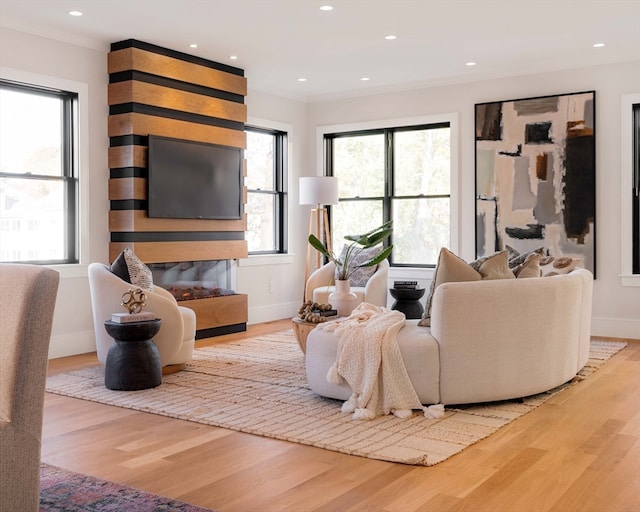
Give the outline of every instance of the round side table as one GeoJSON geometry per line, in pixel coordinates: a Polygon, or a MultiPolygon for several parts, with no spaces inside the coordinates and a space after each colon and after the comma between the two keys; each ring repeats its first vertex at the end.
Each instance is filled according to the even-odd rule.
{"type": "Polygon", "coordinates": [[[424,307],[419,301],[423,296],[425,292],[425,288],[417,288],[413,289],[409,288],[390,288],[390,294],[396,300],[390,309],[397,310],[405,314],[407,319],[417,319],[421,318],[424,312],[424,307]]]}
{"type": "Polygon", "coordinates": [[[306,342],[308,334],[318,325],[314,323],[306,321],[296,316],[292,318],[292,324],[293,330],[297,340],[302,352],[306,354],[306,342]]]}
{"type": "Polygon", "coordinates": [[[162,372],[159,353],[151,338],[158,333],[161,326],[161,319],[126,323],[119,323],[108,320],[103,323],[109,335],[114,338],[115,343],[109,349],[105,364],[105,387],[112,390],[138,390],[152,388],[162,384],[162,372]]]}

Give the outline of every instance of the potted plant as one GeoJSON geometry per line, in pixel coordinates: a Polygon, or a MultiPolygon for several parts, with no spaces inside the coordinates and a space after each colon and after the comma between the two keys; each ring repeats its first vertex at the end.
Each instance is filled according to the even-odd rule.
{"type": "Polygon", "coordinates": [[[388,257],[392,253],[393,245],[390,245],[382,250],[375,256],[363,262],[354,265],[353,260],[364,250],[378,245],[390,236],[392,232],[392,221],[388,221],[382,225],[362,235],[346,235],[344,239],[353,242],[348,245],[344,256],[344,260],[340,260],[333,252],[328,250],[324,244],[314,235],[310,234],[308,240],[312,247],[317,250],[336,265],[338,280],[347,280],[358,268],[376,265],[388,257]]]}
{"type": "Polygon", "coordinates": [[[357,257],[362,251],[376,246],[388,238],[392,232],[392,221],[388,221],[382,225],[366,233],[359,235],[348,235],[343,238],[351,242],[342,253],[338,256],[327,248],[315,235],[310,234],[308,240],[310,245],[335,264],[337,270],[335,285],[337,290],[329,295],[329,301],[338,312],[338,316],[348,316],[356,305],[357,298],[350,290],[349,279],[357,269],[376,265],[388,257],[392,253],[393,245],[383,248],[374,256],[364,261],[360,261],[357,257]]]}

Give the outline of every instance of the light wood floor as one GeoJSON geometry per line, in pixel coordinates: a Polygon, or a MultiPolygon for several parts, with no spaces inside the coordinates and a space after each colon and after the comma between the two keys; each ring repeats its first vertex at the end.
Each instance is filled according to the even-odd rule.
{"type": "MultiPolygon", "coordinates": [[[[385,511],[474,512],[640,512],[640,343],[633,342],[588,379],[564,391],[539,408],[450,459],[433,467],[415,467],[366,459],[309,447],[51,394],[47,394],[45,406],[42,457],[46,462],[223,512],[280,511],[309,512],[385,511]]],[[[290,328],[290,320],[251,326],[247,332],[198,342],[199,346],[290,328]]],[[[96,363],[94,354],[51,360],[49,374],[96,363]]]]}

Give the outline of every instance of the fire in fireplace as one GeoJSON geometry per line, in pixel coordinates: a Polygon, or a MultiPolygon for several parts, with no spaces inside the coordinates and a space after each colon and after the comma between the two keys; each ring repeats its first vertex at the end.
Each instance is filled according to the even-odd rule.
{"type": "Polygon", "coordinates": [[[161,263],[150,264],[149,267],[152,271],[154,283],[169,291],[179,301],[216,297],[236,294],[232,287],[231,260],[209,260],[205,261],[161,263]]]}

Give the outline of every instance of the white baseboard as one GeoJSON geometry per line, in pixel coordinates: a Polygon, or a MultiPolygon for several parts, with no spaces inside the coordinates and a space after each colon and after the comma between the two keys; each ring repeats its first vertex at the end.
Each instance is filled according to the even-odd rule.
{"type": "Polygon", "coordinates": [[[592,317],[592,336],[597,336],[623,338],[640,339],[640,319],[612,318],[592,317]]]}
{"type": "Polygon", "coordinates": [[[85,331],[53,336],[50,341],[48,358],[52,359],[74,355],[96,352],[95,334],[93,330],[89,331],[85,331]]]}
{"type": "Polygon", "coordinates": [[[293,317],[297,312],[301,302],[290,303],[274,304],[273,305],[249,308],[248,315],[248,324],[255,324],[283,319],[293,317]]]}

